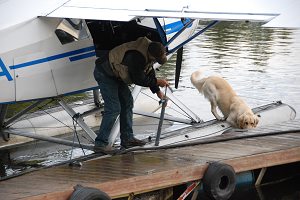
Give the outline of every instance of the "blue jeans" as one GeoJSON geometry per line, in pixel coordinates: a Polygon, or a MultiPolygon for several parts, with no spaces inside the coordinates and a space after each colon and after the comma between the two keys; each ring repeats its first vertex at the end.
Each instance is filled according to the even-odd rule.
{"type": "Polygon", "coordinates": [[[108,76],[100,66],[95,67],[94,74],[95,80],[97,81],[100,88],[100,92],[104,101],[104,112],[98,135],[95,140],[95,145],[100,146],[106,146],[108,143],[108,139],[112,128],[118,116],[120,115],[120,133],[121,145],[127,141],[133,138],[132,122],[133,118],[133,98],[130,90],[126,83],[114,77],[108,76]]]}

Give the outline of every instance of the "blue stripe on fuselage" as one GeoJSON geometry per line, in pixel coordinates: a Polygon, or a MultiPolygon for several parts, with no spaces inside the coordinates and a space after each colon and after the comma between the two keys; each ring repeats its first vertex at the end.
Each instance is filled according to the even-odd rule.
{"type": "Polygon", "coordinates": [[[59,59],[75,55],[82,53],[91,51],[95,50],[95,47],[93,46],[89,47],[88,47],[64,53],[39,59],[23,63],[15,65],[8,67],[11,69],[17,69],[25,67],[34,65],[59,59]]]}
{"type": "Polygon", "coordinates": [[[94,51],[92,52],[90,52],[83,54],[71,57],[69,59],[71,62],[83,59],[90,57],[96,56],[96,52],[94,51]]]}

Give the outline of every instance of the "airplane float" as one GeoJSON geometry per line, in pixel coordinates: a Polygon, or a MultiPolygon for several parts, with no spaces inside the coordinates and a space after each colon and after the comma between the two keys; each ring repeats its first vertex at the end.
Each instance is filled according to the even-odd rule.
{"type": "MultiPolygon", "coordinates": [[[[96,57],[104,50],[109,50],[122,43],[134,40],[139,37],[145,36],[154,41],[159,41],[168,49],[168,59],[177,51],[175,87],[178,87],[181,65],[182,49],[184,45],[220,21],[252,21],[259,22],[267,27],[300,27],[299,12],[300,2],[296,0],[280,0],[276,1],[266,0],[243,1],[231,0],[224,1],[220,0],[207,0],[158,1],[132,0],[128,1],[114,0],[107,1],[95,0],[43,0],[39,1],[31,0],[24,1],[20,0],[5,0],[0,2],[0,128],[4,139],[9,140],[10,126],[13,122],[46,99],[57,99],[59,103],[72,118],[77,117],[76,121],[93,141],[96,136],[95,132],[85,124],[83,117],[89,112],[78,114],[61,97],[91,90],[95,91],[95,104],[99,103],[97,96],[97,84],[93,76],[96,57]],[[26,101],[37,101],[10,119],[5,119],[7,105],[26,101]],[[207,26],[200,30],[196,30],[199,20],[207,22],[207,26]]],[[[170,100],[180,107],[190,118],[189,123],[198,123],[202,121],[169,91],[168,96],[170,100]]],[[[112,145],[118,133],[118,123],[115,124],[111,140],[112,145]]],[[[135,100],[142,88],[136,85],[132,92],[135,100]]],[[[150,112],[144,115],[153,116],[150,112]]],[[[28,137],[34,137],[31,135],[24,135],[28,137]]],[[[158,68],[158,63],[153,67],[158,68]]],[[[286,115],[290,115],[290,109],[286,115]]]]}

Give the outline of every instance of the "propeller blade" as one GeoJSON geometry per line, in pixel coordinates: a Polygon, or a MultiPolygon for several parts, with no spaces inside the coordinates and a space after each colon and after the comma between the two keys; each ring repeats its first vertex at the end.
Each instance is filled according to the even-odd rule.
{"type": "Polygon", "coordinates": [[[183,50],[183,46],[181,47],[177,50],[176,66],[175,77],[175,87],[177,90],[179,81],[180,76],[182,61],[183,50]]]}

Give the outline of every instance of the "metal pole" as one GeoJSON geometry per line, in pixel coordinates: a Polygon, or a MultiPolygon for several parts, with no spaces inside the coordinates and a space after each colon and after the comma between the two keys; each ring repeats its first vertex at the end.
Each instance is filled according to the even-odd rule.
{"type": "Polygon", "coordinates": [[[99,89],[97,89],[93,90],[93,92],[94,104],[98,107],[100,107],[101,103],[100,98],[100,94],[99,89]]]}
{"type": "Polygon", "coordinates": [[[72,146],[85,149],[93,150],[94,146],[93,144],[80,144],[77,142],[75,142],[59,138],[52,137],[40,135],[38,134],[27,132],[28,133],[17,130],[14,130],[9,133],[12,134],[27,137],[39,140],[51,142],[68,146],[72,146]]]}
{"type": "Polygon", "coordinates": [[[160,137],[161,133],[161,129],[163,124],[164,117],[166,104],[167,104],[166,94],[167,90],[167,87],[166,87],[164,99],[161,99],[161,103],[162,105],[160,118],[157,132],[156,136],[155,145],[156,146],[160,145],[159,144],[160,137]]]}
{"type": "Polygon", "coordinates": [[[78,124],[90,138],[93,141],[95,141],[96,136],[97,136],[95,132],[86,124],[80,114],[78,116],[77,114],[69,105],[62,100],[61,100],[58,102],[62,107],[72,118],[76,117],[76,120],[78,124]]]}
{"type": "Polygon", "coordinates": [[[161,101],[162,105],[160,118],[158,128],[156,137],[155,146],[158,146],[159,144],[160,137],[161,133],[161,129],[163,124],[165,109],[166,104],[167,100],[166,99],[162,99],[161,101]]]}

